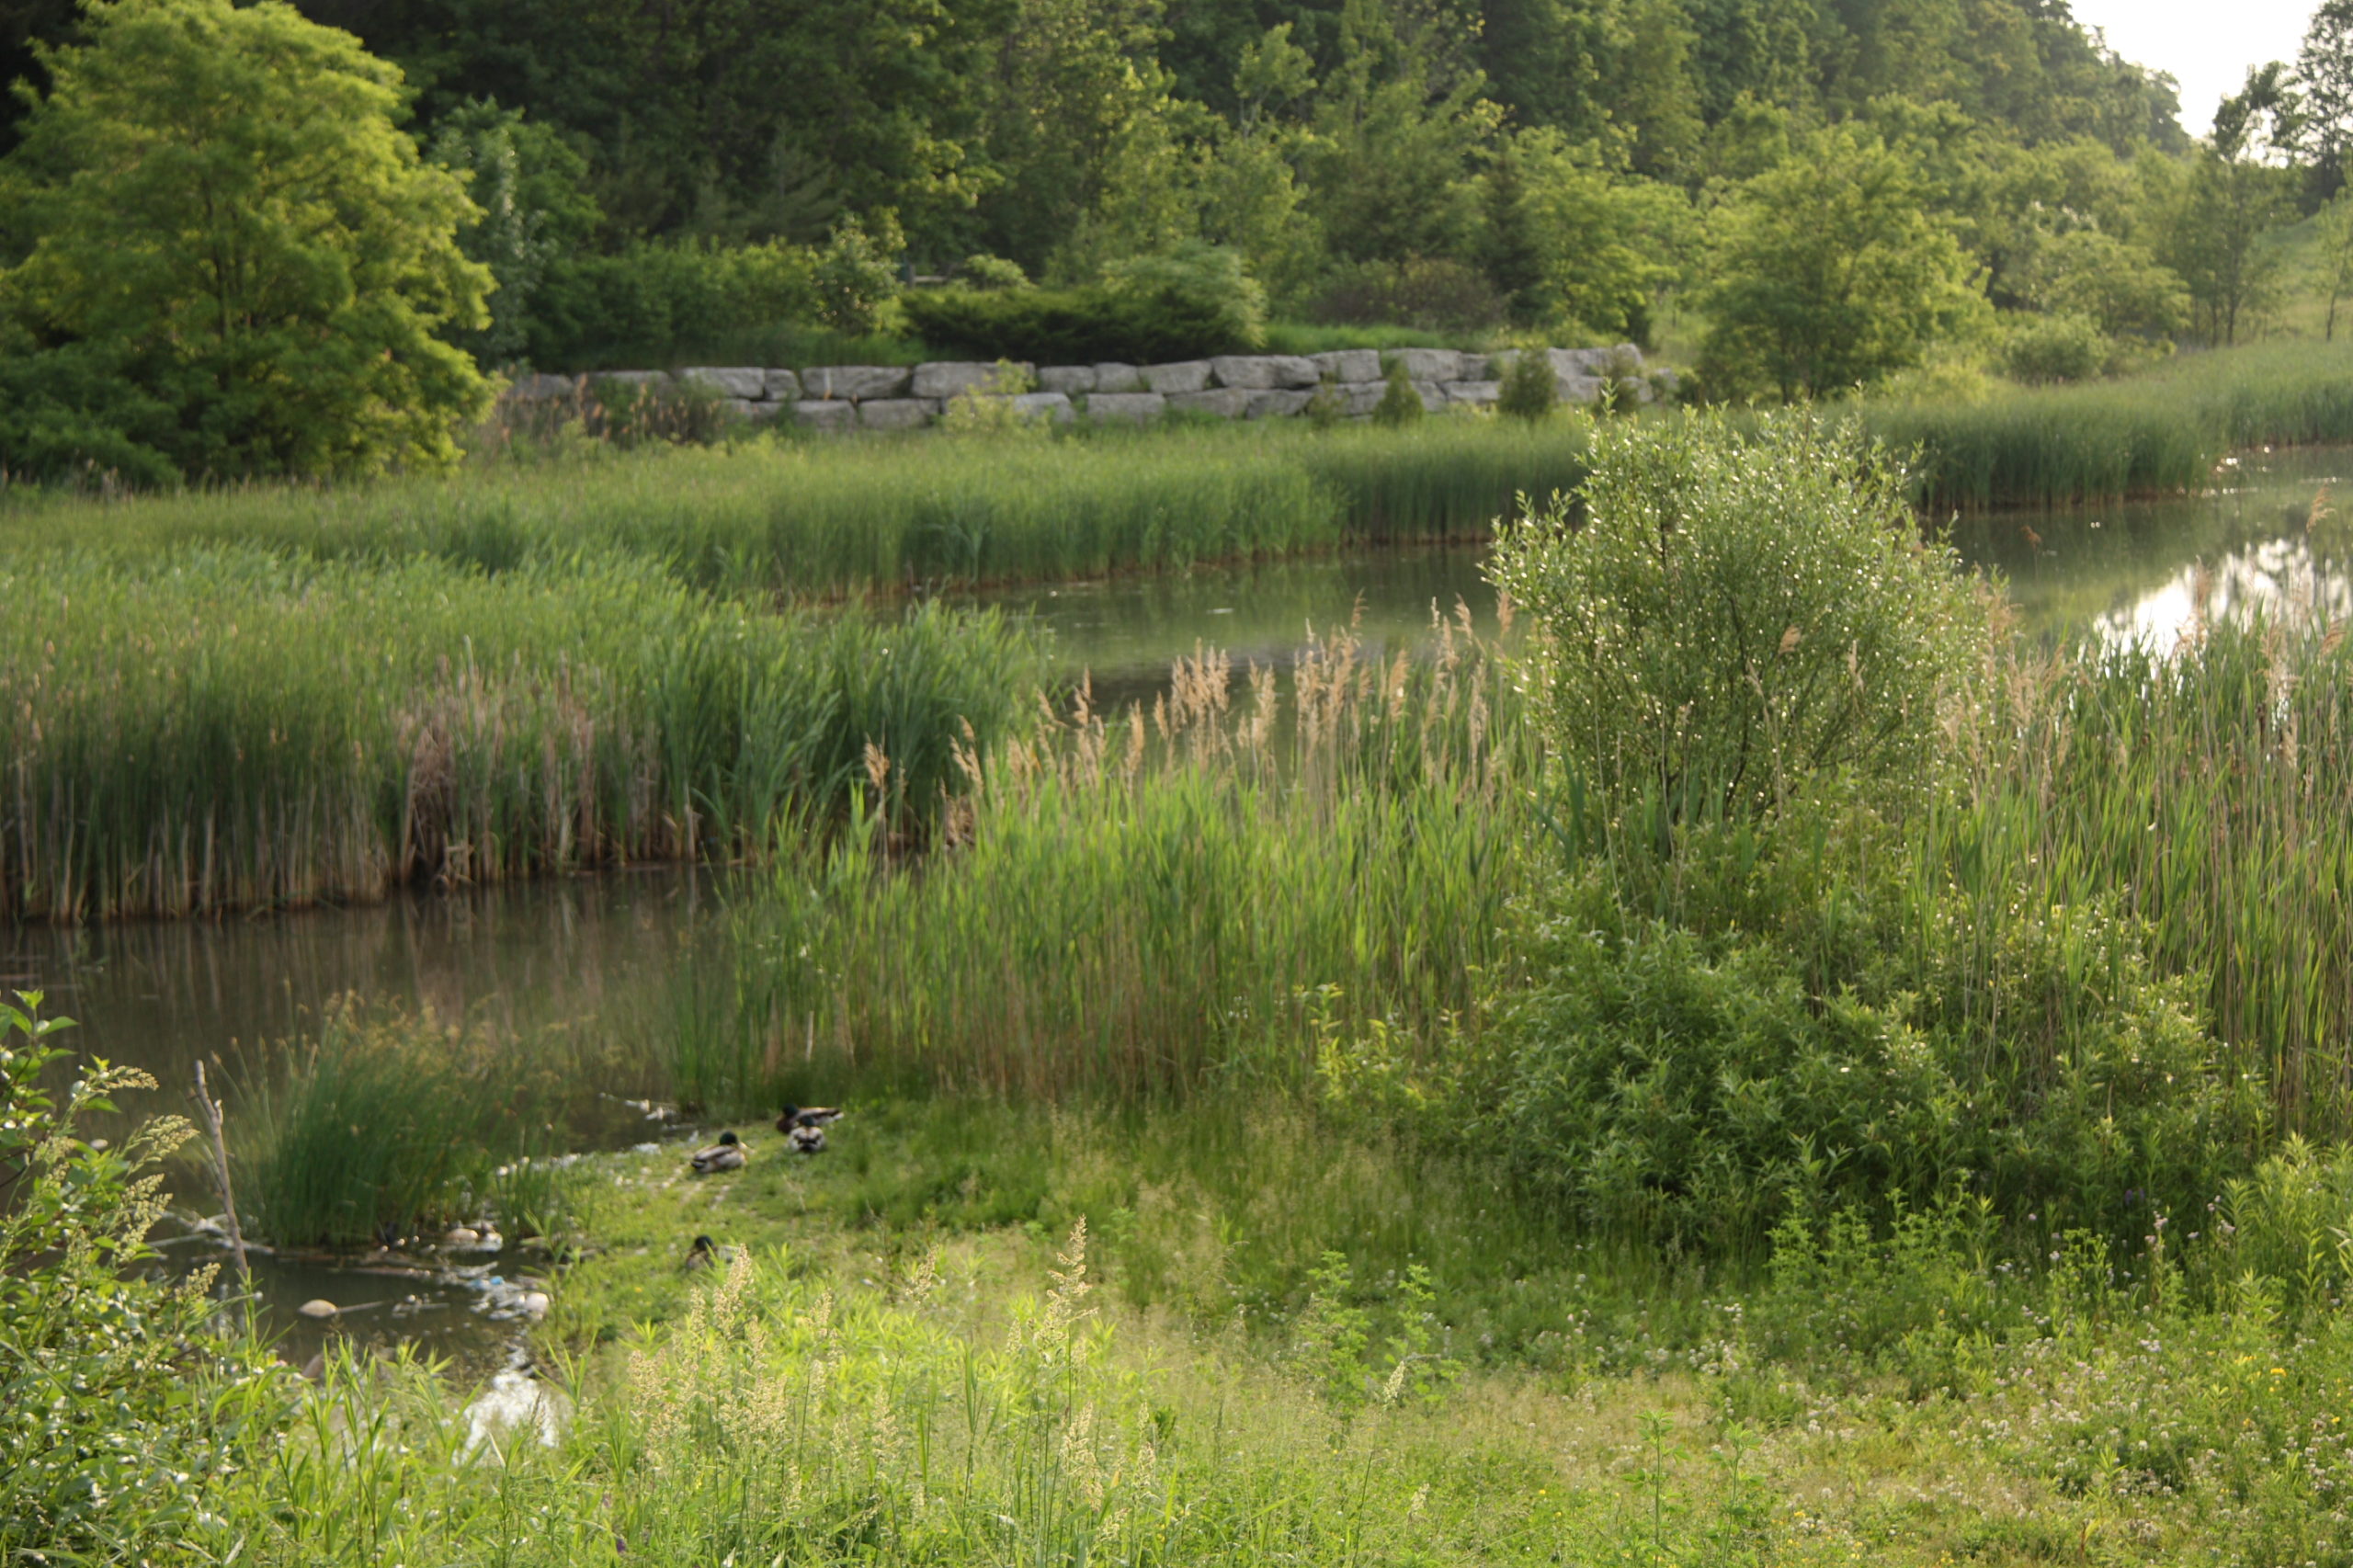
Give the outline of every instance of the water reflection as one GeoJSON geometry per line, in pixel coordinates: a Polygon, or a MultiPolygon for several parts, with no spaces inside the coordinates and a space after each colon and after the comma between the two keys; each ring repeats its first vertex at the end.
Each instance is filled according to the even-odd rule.
{"type": "Polygon", "coordinates": [[[2160,653],[2175,649],[2200,625],[2256,619],[2299,621],[2342,619],[2353,613],[2353,581],[2342,558],[2321,556],[2307,537],[2269,539],[2229,551],[2212,562],[2200,561],[2181,568],[2165,584],[2095,620],[2094,629],[2103,641],[2117,646],[2137,645],[2160,653]]]}

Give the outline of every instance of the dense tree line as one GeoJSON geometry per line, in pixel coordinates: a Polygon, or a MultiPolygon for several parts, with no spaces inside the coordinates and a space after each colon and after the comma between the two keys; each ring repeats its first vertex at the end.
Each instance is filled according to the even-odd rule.
{"type": "Polygon", "coordinates": [[[0,72],[19,84],[0,117],[0,468],[137,462],[153,473],[270,472],[415,460],[447,443],[388,413],[411,383],[446,413],[478,402],[473,362],[575,369],[727,353],[787,363],[785,339],[745,337],[746,324],[854,337],[911,322],[890,304],[909,278],[942,274],[970,296],[956,320],[1124,331],[1156,342],[1204,320],[1244,343],[1259,317],[1651,342],[1668,311],[1699,349],[1696,387],[1722,397],[1829,394],[1961,347],[2025,381],[2080,379],[2169,352],[2176,339],[2235,342],[2280,301],[2284,226],[2315,212],[2329,331],[2353,286],[2353,0],[2326,0],[2299,59],[2256,71],[2197,142],[2182,132],[2172,81],[2121,59],[2052,0],[23,0],[0,14],[0,72]],[[363,437],[271,428],[292,361],[326,385],[338,363],[369,367],[363,437]],[[270,275],[223,277],[197,244],[233,218],[306,259],[270,275]],[[256,203],[188,214],[154,146],[256,203]],[[316,153],[351,137],[368,151],[343,185],[316,153]],[[334,354],[290,348],[366,327],[334,354]]]}

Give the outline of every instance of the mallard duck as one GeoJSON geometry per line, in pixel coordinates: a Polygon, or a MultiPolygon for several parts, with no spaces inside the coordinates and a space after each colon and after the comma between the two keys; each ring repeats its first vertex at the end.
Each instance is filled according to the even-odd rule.
{"type": "Polygon", "coordinates": [[[807,1126],[794,1126],[788,1131],[788,1138],[793,1152],[802,1154],[813,1154],[824,1153],[826,1146],[826,1136],[822,1127],[807,1126]]]}
{"type": "Polygon", "coordinates": [[[710,1237],[706,1234],[698,1234],[693,1239],[688,1254],[681,1266],[682,1269],[688,1272],[702,1271],[713,1267],[719,1260],[718,1249],[710,1237]]]}
{"type": "Polygon", "coordinates": [[[748,1153],[733,1130],[722,1132],[715,1144],[695,1152],[690,1157],[690,1165],[696,1175],[705,1175],[743,1168],[748,1153]]]}
{"type": "Polygon", "coordinates": [[[820,1128],[839,1119],[845,1113],[840,1107],[799,1107],[787,1104],[776,1124],[779,1131],[790,1133],[796,1128],[820,1128]]]}

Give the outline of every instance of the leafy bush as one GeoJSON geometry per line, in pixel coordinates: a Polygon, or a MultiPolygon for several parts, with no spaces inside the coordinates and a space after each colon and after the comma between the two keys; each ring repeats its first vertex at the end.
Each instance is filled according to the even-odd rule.
{"type": "Polygon", "coordinates": [[[1818,775],[1849,768],[1873,778],[1890,797],[1914,792],[1930,778],[1942,711],[1983,646],[1985,607],[1948,548],[1921,544],[1899,466],[1850,428],[1789,416],[1760,421],[1749,433],[1699,419],[1606,427],[1595,439],[1578,527],[1565,500],[1510,525],[1499,539],[1491,574],[1542,629],[1531,660],[1540,712],[1562,757],[1613,817],[1645,799],[1664,803],[1669,816],[1760,813],[1818,775]]]}
{"type": "Polygon", "coordinates": [[[1372,412],[1373,422],[1385,427],[1394,428],[1413,424],[1422,419],[1427,411],[1419,392],[1415,386],[1402,362],[1392,362],[1387,369],[1383,395],[1372,412]]]}
{"type": "Polygon", "coordinates": [[[1557,405],[1558,385],[1548,358],[1540,353],[1529,351],[1518,354],[1504,379],[1497,403],[1500,414],[1534,422],[1548,418],[1557,405]]]}
{"type": "Polygon", "coordinates": [[[821,310],[817,255],[806,247],[771,243],[726,248],[697,244],[642,244],[614,255],[573,255],[551,261],[528,327],[529,358],[540,369],[559,371],[661,367],[735,340],[749,324],[814,320],[821,310]]]}
{"type": "Polygon", "coordinates": [[[2037,315],[2013,329],[2002,348],[2003,368],[2014,380],[2031,385],[2086,381],[2100,375],[2109,359],[2111,345],[2095,322],[2076,314],[2037,315]]]}
{"type": "Polygon", "coordinates": [[[2153,972],[2137,928],[2098,906],[2016,914],[1989,939],[1958,897],[1915,915],[1902,845],[1870,818],[1809,810],[1790,822],[1689,835],[1671,893],[1638,898],[1602,863],[1588,866],[1541,927],[1525,991],[1506,1002],[1503,1056],[1483,1136],[1530,1189],[1551,1196],[1582,1221],[1616,1233],[1738,1250],[1791,1212],[1813,1217],[1843,1206],[1882,1213],[1892,1198],[1923,1206],[1959,1190],[1988,1199],[2012,1221],[2029,1212],[2115,1235],[2138,1231],[2151,1211],[2193,1212],[2244,1161],[2266,1123],[2262,1090],[2195,1024],[2188,986],[2153,972]],[[1981,938],[2002,949],[1988,963],[1981,938]]]}
{"type": "Polygon", "coordinates": [[[1255,351],[1264,341],[1264,298],[1230,252],[1199,247],[1173,256],[1138,259],[1112,270],[1099,285],[1063,290],[944,289],[909,293],[901,302],[912,330],[943,351],[1042,362],[1122,361],[1146,363],[1255,351]]]}
{"type": "Polygon", "coordinates": [[[112,1112],[114,1092],[156,1086],[147,1074],[94,1061],[58,1106],[41,1085],[43,1071],[66,1054],[49,1039],[65,1021],[40,1019],[35,993],[0,1003],[0,1559],[38,1562],[174,1561],[172,1542],[198,1521],[202,1491],[224,1468],[240,1425],[271,1423],[283,1412],[264,1358],[251,1343],[223,1338],[210,1327],[210,1270],[176,1288],[136,1272],[154,1256],[145,1239],[165,1199],[150,1167],[191,1133],[176,1116],[150,1121],[114,1149],[79,1140],[75,1125],[85,1114],[112,1112]]]}
{"type": "Polygon", "coordinates": [[[1501,325],[1507,312],[1507,301],[1483,272],[1454,260],[1416,258],[1396,263],[1363,263],[1347,269],[1324,291],[1312,309],[1316,321],[1342,324],[1397,324],[1442,333],[1477,332],[1501,325]]]}

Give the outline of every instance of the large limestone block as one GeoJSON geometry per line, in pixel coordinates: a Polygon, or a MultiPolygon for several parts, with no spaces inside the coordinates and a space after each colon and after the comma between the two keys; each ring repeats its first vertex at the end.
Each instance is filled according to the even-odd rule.
{"type": "Polygon", "coordinates": [[[1402,365],[1408,378],[1416,382],[1441,383],[1448,381],[1463,379],[1461,366],[1462,356],[1459,352],[1448,349],[1405,348],[1392,351],[1387,357],[1392,364],[1402,365]]]}
{"type": "Polygon", "coordinates": [[[780,403],[798,402],[802,394],[799,378],[790,369],[769,368],[764,373],[764,397],[769,401],[780,403]]]}
{"type": "Polygon", "coordinates": [[[731,397],[725,400],[731,414],[751,423],[765,423],[774,418],[781,412],[782,404],[759,400],[731,397]]]}
{"type": "Polygon", "coordinates": [[[678,380],[683,383],[697,384],[712,388],[727,398],[749,401],[757,400],[765,396],[766,372],[762,368],[722,368],[697,367],[685,369],[678,372],[678,380]]]}
{"type": "Polygon", "coordinates": [[[1599,403],[1608,383],[1599,377],[1585,375],[1555,375],[1556,391],[1559,400],[1565,403],[1591,405],[1599,403]]]}
{"type": "Polygon", "coordinates": [[[929,423],[941,410],[941,401],[926,396],[899,399],[874,399],[862,401],[856,404],[858,427],[870,430],[899,430],[919,427],[929,423]]]}
{"type": "Polygon", "coordinates": [[[1207,359],[1144,366],[1141,371],[1151,391],[1165,395],[1198,392],[1208,389],[1211,372],[1211,363],[1207,359]]]}
{"type": "Polygon", "coordinates": [[[1298,356],[1229,356],[1213,358],[1211,362],[1217,385],[1252,391],[1279,389],[1313,388],[1321,379],[1321,371],[1312,359],[1298,356]]]}
{"type": "Polygon", "coordinates": [[[1502,386],[1498,381],[1449,381],[1443,384],[1444,394],[1450,404],[1481,407],[1492,406],[1499,401],[1502,386]]]}
{"type": "Polygon", "coordinates": [[[1574,378],[1597,378],[1606,371],[1612,357],[1612,351],[1605,348],[1570,349],[1552,348],[1545,351],[1556,377],[1564,380],[1574,378]]]}
{"type": "Polygon", "coordinates": [[[1321,353],[1306,357],[1317,369],[1319,377],[1326,377],[1345,384],[1380,381],[1382,374],[1380,354],[1376,350],[1352,349],[1321,353]]]}
{"type": "MultiPolygon", "coordinates": [[[[999,369],[995,362],[930,362],[915,367],[912,392],[916,399],[947,399],[971,389],[994,385],[999,369]]],[[[1034,366],[1023,361],[1017,367],[1025,375],[1033,371],[1034,366]]]]}
{"type": "Polygon", "coordinates": [[[1165,411],[1168,403],[1160,393],[1146,392],[1097,392],[1087,395],[1085,413],[1090,421],[1101,423],[1109,422],[1146,423],[1159,418],[1165,411]]]}
{"type": "Polygon", "coordinates": [[[803,400],[792,405],[793,416],[802,425],[817,430],[831,432],[846,431],[851,427],[855,415],[854,405],[847,401],[826,400],[803,400]]]}
{"type": "Polygon", "coordinates": [[[1295,389],[1269,389],[1250,392],[1245,416],[1250,419],[1293,416],[1302,413],[1316,393],[1309,391],[1295,389]]]}
{"type": "Polygon", "coordinates": [[[914,375],[911,367],[863,366],[836,366],[805,369],[801,375],[803,398],[857,401],[895,398],[904,395],[914,375]]]}
{"type": "Polygon", "coordinates": [[[1074,410],[1069,397],[1062,392],[1053,391],[1015,395],[1010,401],[1017,413],[1025,418],[1043,418],[1057,424],[1070,423],[1074,418],[1074,410]]]}
{"type": "Polygon", "coordinates": [[[1495,357],[1467,351],[1458,354],[1457,374],[1452,380],[1468,382],[1501,380],[1508,361],[1499,362],[1495,357]]]}
{"type": "Polygon", "coordinates": [[[1040,392],[1063,393],[1066,395],[1086,393],[1097,390],[1097,381],[1096,368],[1086,366],[1054,367],[1041,367],[1036,374],[1040,392]]]}
{"type": "Polygon", "coordinates": [[[1172,410],[1205,413],[1230,419],[1242,417],[1247,412],[1251,392],[1238,388],[1215,388],[1166,394],[1167,406],[1172,410]]]}
{"type": "Polygon", "coordinates": [[[1420,399],[1426,413],[1436,413],[1447,408],[1449,400],[1442,382],[1416,379],[1410,383],[1420,399]]]}
{"type": "Polygon", "coordinates": [[[1336,389],[1342,403],[1342,413],[1348,417],[1368,416],[1378,407],[1386,392],[1386,381],[1375,380],[1367,381],[1349,381],[1338,383],[1336,389]]]}
{"type": "Polygon", "coordinates": [[[1104,393],[1141,393],[1149,390],[1142,371],[1133,365],[1119,362],[1098,362],[1093,368],[1096,381],[1090,391],[1104,393]]]}

